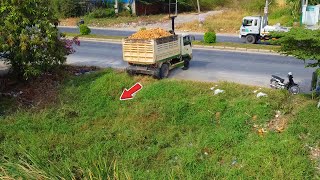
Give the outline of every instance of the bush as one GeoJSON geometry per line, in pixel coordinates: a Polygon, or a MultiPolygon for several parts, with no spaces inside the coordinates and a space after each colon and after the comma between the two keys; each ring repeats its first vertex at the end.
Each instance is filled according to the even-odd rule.
{"type": "Polygon", "coordinates": [[[56,7],[53,8],[56,10],[56,14],[61,15],[61,16],[66,18],[71,17],[77,17],[81,15],[81,8],[79,4],[76,0],[56,0],[56,7]]]}
{"type": "Polygon", "coordinates": [[[204,36],[204,42],[207,43],[215,43],[216,41],[216,33],[213,31],[209,31],[205,33],[204,36]]]}
{"type": "Polygon", "coordinates": [[[82,23],[79,27],[80,31],[80,34],[83,35],[89,35],[91,32],[90,28],[87,26],[83,24],[82,23]]]}
{"type": "Polygon", "coordinates": [[[320,67],[320,58],[319,54],[320,50],[320,31],[313,30],[302,28],[293,28],[288,32],[273,32],[272,31],[271,36],[279,39],[276,40],[271,42],[274,44],[282,46],[281,47],[279,51],[283,54],[288,55],[290,55],[296,57],[296,58],[304,61],[309,60],[314,60],[308,62],[307,67],[320,67]]]}
{"type": "MultiPolygon", "coordinates": [[[[265,1],[257,0],[244,0],[239,2],[239,6],[242,7],[240,8],[249,12],[263,12],[263,10],[265,5],[265,1]]],[[[273,5],[272,3],[271,5],[273,5]]]]}
{"type": "Polygon", "coordinates": [[[124,17],[130,17],[133,15],[129,12],[131,11],[125,10],[121,12],[120,11],[119,16],[124,17]]]}
{"type": "Polygon", "coordinates": [[[58,29],[51,25],[58,20],[54,18],[54,13],[47,2],[42,0],[24,0],[13,3],[10,1],[4,1],[1,5],[2,10],[0,12],[0,54],[6,57],[5,62],[11,65],[11,69],[17,77],[27,79],[40,74],[45,71],[49,71],[62,64],[66,61],[66,56],[74,51],[72,47],[74,41],[67,41],[59,37],[58,29]],[[7,22],[13,23],[11,24],[5,22],[7,22]]]}
{"type": "Polygon", "coordinates": [[[106,9],[106,17],[114,17],[115,15],[115,13],[114,9],[106,9]]]}
{"type": "Polygon", "coordinates": [[[95,10],[88,14],[90,15],[87,15],[91,18],[110,18],[115,16],[115,11],[112,9],[97,9],[95,10]]]}

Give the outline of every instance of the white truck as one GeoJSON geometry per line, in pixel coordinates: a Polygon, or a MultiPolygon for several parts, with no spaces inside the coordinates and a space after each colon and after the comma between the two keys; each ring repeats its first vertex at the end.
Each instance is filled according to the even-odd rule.
{"type": "Polygon", "coordinates": [[[123,54],[123,60],[128,62],[129,66],[125,70],[131,75],[138,73],[151,75],[159,79],[168,77],[169,71],[175,67],[184,66],[184,69],[188,69],[189,65],[189,62],[192,58],[192,41],[194,38],[187,34],[177,35],[173,35],[166,37],[155,39],[148,40],[140,39],[132,39],[126,38],[122,40],[123,54]]]}
{"type": "Polygon", "coordinates": [[[274,31],[281,32],[287,32],[291,29],[289,28],[280,26],[279,24],[272,26],[267,25],[268,23],[267,17],[259,16],[247,16],[243,18],[242,25],[240,28],[240,31],[239,38],[244,38],[246,43],[254,44],[256,43],[260,40],[268,40],[273,37],[270,36],[270,32],[274,31]]]}

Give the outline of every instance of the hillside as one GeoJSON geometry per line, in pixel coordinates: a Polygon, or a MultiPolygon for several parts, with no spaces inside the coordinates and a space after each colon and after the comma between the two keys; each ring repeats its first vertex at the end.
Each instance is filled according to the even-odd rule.
{"type": "MultiPolygon", "coordinates": [[[[148,77],[130,77],[123,73],[110,70],[80,76],[67,78],[60,86],[53,104],[48,104],[43,108],[36,106],[32,108],[21,108],[15,111],[16,106],[10,105],[10,101],[0,101],[0,110],[6,110],[0,117],[1,124],[0,129],[0,179],[64,179],[232,179],[236,178],[245,179],[306,179],[319,178],[319,172],[316,168],[320,168],[319,129],[319,110],[315,107],[316,102],[305,96],[291,96],[285,92],[268,89],[260,89],[269,97],[257,98],[254,92],[258,88],[231,83],[206,83],[186,81],[166,80],[158,81],[148,77]],[[119,100],[122,90],[134,84],[139,81],[144,87],[132,100],[123,102],[119,100]],[[223,89],[225,93],[214,95],[211,87],[223,89]]],[[[38,86],[48,95],[52,94],[52,86],[42,86],[38,86]]],[[[53,97],[46,95],[45,99],[49,100],[53,97]]]]}

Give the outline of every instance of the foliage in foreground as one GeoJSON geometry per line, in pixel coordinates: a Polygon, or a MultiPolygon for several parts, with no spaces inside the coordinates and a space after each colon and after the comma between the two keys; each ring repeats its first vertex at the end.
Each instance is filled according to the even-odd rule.
{"type": "Polygon", "coordinates": [[[21,77],[28,78],[39,74],[65,62],[67,55],[73,52],[72,45],[71,47],[69,41],[60,39],[58,29],[52,25],[57,21],[54,16],[54,15],[47,2],[40,0],[30,0],[18,1],[4,0],[0,2],[1,6],[0,11],[0,57],[4,56],[6,61],[17,75],[21,77]]]}
{"type": "Polygon", "coordinates": [[[129,78],[126,74],[109,70],[71,79],[62,86],[60,97],[60,103],[54,105],[50,108],[39,110],[20,110],[13,114],[0,118],[0,153],[2,158],[0,162],[0,177],[7,176],[15,178],[22,177],[29,179],[42,179],[46,177],[54,179],[64,178],[133,179],[141,178],[146,179],[208,179],[221,178],[232,179],[236,178],[269,179],[310,179],[315,177],[314,164],[309,158],[309,150],[305,145],[315,146],[319,145],[318,136],[320,113],[312,104],[296,116],[289,120],[288,130],[278,133],[270,131],[263,136],[258,135],[254,125],[263,126],[273,118],[276,109],[288,114],[295,108],[296,102],[301,105],[305,98],[297,96],[291,97],[284,91],[262,90],[268,93],[269,97],[258,99],[252,91],[257,88],[230,83],[221,83],[217,84],[219,88],[226,90],[226,93],[214,96],[210,88],[215,84],[168,80],[156,81],[150,78],[142,77],[129,78]],[[131,86],[139,80],[145,87],[130,101],[118,101],[122,90],[131,86]]]}
{"type": "Polygon", "coordinates": [[[289,32],[285,33],[283,33],[275,32],[271,34],[273,38],[274,37],[279,38],[279,39],[274,41],[274,43],[281,46],[280,50],[278,51],[280,52],[287,55],[291,55],[297,58],[305,61],[308,60],[313,60],[315,61],[307,65],[313,67],[315,67],[320,66],[320,30],[311,30],[303,28],[292,28],[289,32]]]}

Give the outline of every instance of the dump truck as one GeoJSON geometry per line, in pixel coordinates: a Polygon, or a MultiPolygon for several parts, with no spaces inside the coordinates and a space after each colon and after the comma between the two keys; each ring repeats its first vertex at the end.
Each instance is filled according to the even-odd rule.
{"type": "Polygon", "coordinates": [[[270,32],[287,32],[291,29],[287,27],[283,27],[279,24],[272,26],[267,25],[267,17],[259,16],[247,16],[243,18],[242,25],[240,28],[240,32],[239,37],[245,39],[245,42],[250,44],[254,44],[258,42],[260,40],[267,40],[271,39],[270,32]]]}
{"type": "Polygon", "coordinates": [[[155,38],[151,39],[139,39],[125,38],[122,40],[123,60],[129,63],[126,69],[127,73],[131,75],[138,74],[145,74],[154,76],[156,78],[160,79],[168,77],[169,71],[176,67],[184,66],[183,70],[189,68],[189,63],[193,56],[192,53],[192,41],[194,38],[187,34],[177,35],[173,33],[173,34],[166,37],[155,38]]]}
{"type": "Polygon", "coordinates": [[[291,28],[279,26],[281,24],[277,24],[273,26],[269,26],[268,23],[268,18],[269,4],[270,6],[269,0],[264,0],[266,1],[264,9],[264,15],[262,16],[247,16],[243,18],[241,27],[240,28],[239,38],[244,39],[246,43],[254,44],[258,42],[260,40],[268,40],[272,38],[270,34],[270,32],[288,32],[291,28]]]}

